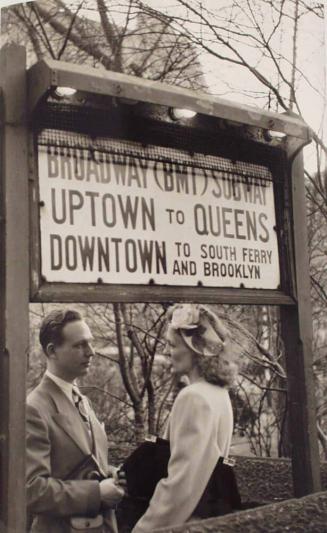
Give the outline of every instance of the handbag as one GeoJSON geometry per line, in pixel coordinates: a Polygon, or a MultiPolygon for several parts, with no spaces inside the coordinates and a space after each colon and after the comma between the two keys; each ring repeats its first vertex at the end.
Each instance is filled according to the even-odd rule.
{"type": "MultiPolygon", "coordinates": [[[[156,437],[150,437],[137,448],[132,453],[125,461],[121,468],[125,473],[128,491],[128,496],[124,498],[118,507],[118,520],[128,524],[132,528],[138,520],[145,513],[159,480],[168,476],[168,465],[170,457],[170,444],[168,440],[156,437]]],[[[207,518],[224,514],[241,509],[241,500],[233,468],[234,460],[220,457],[201,498],[193,512],[194,517],[207,518]]]]}

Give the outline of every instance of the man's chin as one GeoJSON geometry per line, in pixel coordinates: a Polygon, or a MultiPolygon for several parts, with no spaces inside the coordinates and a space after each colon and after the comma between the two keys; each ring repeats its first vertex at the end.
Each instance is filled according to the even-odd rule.
{"type": "Polygon", "coordinates": [[[80,376],[84,376],[89,373],[90,367],[90,365],[86,365],[82,367],[80,372],[80,376]]]}

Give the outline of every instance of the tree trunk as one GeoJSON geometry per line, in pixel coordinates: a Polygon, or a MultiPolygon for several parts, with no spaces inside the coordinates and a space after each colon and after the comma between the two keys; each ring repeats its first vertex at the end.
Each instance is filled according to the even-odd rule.
{"type": "Polygon", "coordinates": [[[138,403],[140,404],[134,405],[134,416],[135,434],[135,438],[136,444],[140,444],[144,441],[145,435],[145,425],[143,407],[142,403],[138,403]]]}
{"type": "MultiPolygon", "coordinates": [[[[277,414],[278,418],[280,421],[279,429],[278,450],[278,457],[291,457],[291,447],[290,426],[290,422],[288,412],[288,399],[287,394],[278,394],[276,402],[277,414]]],[[[283,353],[282,359],[280,362],[285,369],[286,367],[285,357],[284,354],[284,350],[281,346],[280,327],[280,313],[278,309],[276,318],[277,322],[276,327],[277,327],[276,344],[277,348],[279,346],[283,353]]],[[[285,387],[285,380],[279,377],[278,383],[278,387],[283,388],[285,387]]]]}
{"type": "MultiPolygon", "coordinates": [[[[281,421],[280,426],[279,432],[278,449],[278,457],[291,457],[291,443],[289,422],[289,418],[287,410],[287,394],[283,397],[279,394],[278,409],[279,417],[281,421]]],[[[283,381],[280,385],[282,387],[286,385],[283,381]]]]}
{"type": "Polygon", "coordinates": [[[149,381],[147,385],[148,408],[148,432],[153,436],[156,432],[156,425],[155,423],[156,419],[156,415],[155,396],[152,384],[150,380],[149,381]]]}
{"type": "Polygon", "coordinates": [[[294,11],[294,24],[292,44],[293,48],[292,55],[292,68],[291,75],[290,92],[289,105],[289,109],[292,110],[295,102],[295,84],[296,80],[297,58],[297,39],[298,33],[299,11],[299,0],[295,0],[294,11]]]}

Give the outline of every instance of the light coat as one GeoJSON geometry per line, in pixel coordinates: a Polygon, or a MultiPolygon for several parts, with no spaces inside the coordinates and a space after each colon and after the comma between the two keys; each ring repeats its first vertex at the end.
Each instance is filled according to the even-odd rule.
{"type": "MultiPolygon", "coordinates": [[[[92,408],[90,412],[90,422],[94,443],[94,450],[92,439],[77,409],[60,388],[49,377],[44,376],[40,384],[27,396],[27,441],[26,445],[27,459],[27,505],[29,513],[35,515],[31,532],[46,533],[64,533],[69,532],[67,518],[76,515],[95,515],[99,512],[101,503],[99,482],[94,480],[67,480],[69,473],[89,455],[93,452],[102,470],[107,474],[109,469],[107,456],[108,450],[107,437],[92,408]]],[[[117,533],[115,518],[113,511],[109,511],[107,519],[109,525],[107,530],[113,533],[117,533]]]]}
{"type": "Polygon", "coordinates": [[[165,438],[170,439],[171,455],[168,467],[168,477],[159,482],[150,503],[149,508],[133,529],[133,533],[152,533],[159,528],[182,524],[189,520],[203,493],[220,456],[228,457],[233,429],[233,413],[228,391],[223,388],[203,381],[189,385],[179,393],[173,406],[165,438]]]}

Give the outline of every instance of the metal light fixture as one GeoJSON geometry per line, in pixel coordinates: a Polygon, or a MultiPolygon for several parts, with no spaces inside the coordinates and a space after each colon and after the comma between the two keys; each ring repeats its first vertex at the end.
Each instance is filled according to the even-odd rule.
{"type": "Polygon", "coordinates": [[[186,108],[170,108],[170,115],[173,120],[177,120],[188,119],[194,118],[197,114],[198,113],[194,111],[186,108]]]}
{"type": "Polygon", "coordinates": [[[70,87],[60,86],[55,89],[55,95],[59,98],[71,97],[72,96],[76,94],[77,90],[70,87]]]}
{"type": "Polygon", "coordinates": [[[280,141],[285,138],[287,134],[283,132],[271,130],[266,130],[265,138],[269,141],[274,139],[275,140],[280,140],[280,141]]]}

